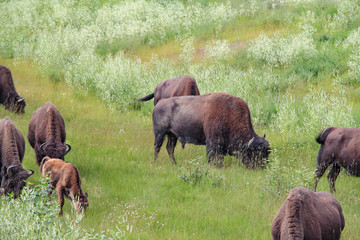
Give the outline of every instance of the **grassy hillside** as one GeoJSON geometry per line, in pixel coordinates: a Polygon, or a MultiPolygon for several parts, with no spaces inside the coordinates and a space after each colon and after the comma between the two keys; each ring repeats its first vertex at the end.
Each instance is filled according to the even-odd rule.
{"type": "MultiPolygon", "coordinates": [[[[360,11],[358,1],[307,1],[301,4],[294,1],[245,1],[235,4],[219,1],[94,1],[26,1],[0,2],[0,63],[12,69],[16,87],[21,96],[28,97],[25,115],[14,115],[0,106],[0,116],[10,116],[25,137],[32,113],[46,101],[52,101],[65,119],[68,143],[73,147],[65,159],[78,166],[83,184],[83,190],[88,192],[90,206],[82,219],[71,213],[70,204],[66,201],[64,217],[51,219],[50,230],[68,225],[56,238],[115,239],[123,238],[160,239],[269,239],[272,220],[291,188],[298,186],[311,187],[319,146],[314,140],[321,129],[331,126],[358,127],[360,118],[359,97],[359,41],[360,11]],[[187,145],[183,151],[178,145],[175,152],[178,164],[174,167],[163,148],[157,162],[153,162],[153,141],[151,113],[154,103],[135,104],[134,99],[149,94],[161,80],[187,74],[194,75],[201,93],[223,91],[243,98],[249,105],[255,130],[258,135],[266,134],[272,148],[268,168],[264,170],[248,170],[236,158],[226,157],[224,169],[210,168],[207,163],[204,146],[187,145]]],[[[342,239],[357,239],[359,235],[360,180],[342,172],[336,182],[337,191],[334,195],[343,207],[346,223],[342,239]]],[[[34,152],[27,142],[23,166],[37,169],[34,152]]],[[[35,223],[30,221],[18,226],[18,235],[14,234],[12,239],[18,239],[21,233],[35,223]]],[[[329,191],[326,175],[319,182],[318,191],[329,191]]],[[[2,207],[2,216],[12,216],[16,205],[9,208],[2,207]]],[[[17,215],[21,220],[34,213],[22,208],[17,215]]],[[[0,238],[8,238],[9,229],[4,225],[0,230],[0,238]]],[[[40,184],[41,175],[37,172],[28,182],[40,184]]],[[[26,237],[36,239],[39,233],[29,231],[26,237]]],[[[54,197],[51,204],[58,205],[54,197]]]]}

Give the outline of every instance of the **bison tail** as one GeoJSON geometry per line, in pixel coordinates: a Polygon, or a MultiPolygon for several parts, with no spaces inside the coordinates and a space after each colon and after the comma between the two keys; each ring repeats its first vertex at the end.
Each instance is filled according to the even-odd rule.
{"type": "Polygon", "coordinates": [[[142,98],[138,99],[135,100],[137,101],[148,101],[152,99],[153,97],[154,99],[154,93],[153,93],[151,94],[150,94],[142,98]]]}
{"type": "Polygon", "coordinates": [[[331,128],[327,128],[326,130],[321,131],[317,138],[316,137],[316,141],[320,144],[323,144],[325,142],[326,138],[328,135],[329,134],[334,130],[335,130],[335,127],[329,127],[331,128]]]}

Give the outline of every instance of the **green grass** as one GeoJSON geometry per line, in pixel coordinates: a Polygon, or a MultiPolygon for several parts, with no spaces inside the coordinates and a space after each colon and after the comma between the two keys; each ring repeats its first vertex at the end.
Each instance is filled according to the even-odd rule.
{"type": "MultiPolygon", "coordinates": [[[[64,53],[56,46],[50,44],[34,53],[27,49],[10,45],[1,50],[0,64],[11,68],[18,93],[26,98],[27,106],[23,115],[12,114],[0,106],[0,117],[9,115],[25,137],[32,113],[48,100],[56,105],[65,120],[68,142],[73,148],[65,159],[78,167],[83,184],[82,189],[88,193],[90,206],[83,219],[77,224],[81,229],[81,234],[90,233],[92,228],[97,234],[110,234],[110,230],[123,232],[127,239],[271,239],[270,230],[272,220],[291,188],[299,186],[311,187],[319,146],[314,140],[320,128],[336,124],[357,126],[360,119],[358,77],[349,73],[348,60],[352,50],[344,50],[343,44],[352,30],[357,29],[359,25],[356,14],[343,27],[328,30],[325,26],[339,11],[335,2],[318,4],[312,3],[293,6],[286,4],[273,8],[266,7],[224,22],[212,25],[205,22],[192,30],[193,48],[184,51],[202,49],[212,40],[225,39],[230,43],[243,43],[241,47],[234,50],[227,60],[207,59],[201,53],[188,62],[181,62],[180,55],[184,52],[181,46],[187,36],[183,28],[175,37],[173,28],[166,30],[164,39],[151,32],[141,38],[123,39],[100,39],[93,49],[84,50],[71,36],[85,43],[90,40],[86,31],[70,34],[72,23],[79,30],[87,30],[80,26],[83,22],[69,14],[66,19],[71,26],[63,29],[67,37],[62,40],[71,47],[64,53]],[[240,164],[238,159],[226,156],[224,169],[209,169],[224,179],[220,186],[211,185],[212,177],[207,175],[192,183],[181,178],[187,165],[198,160],[202,173],[208,169],[204,146],[186,145],[184,150],[178,143],[175,154],[178,165],[172,165],[164,145],[157,161],[153,161],[153,141],[151,112],[153,107],[152,101],[136,105],[132,103],[133,98],[150,93],[158,82],[164,79],[192,73],[197,80],[200,92],[225,91],[243,98],[249,103],[256,133],[266,136],[273,150],[268,168],[263,170],[250,170],[240,164]],[[270,40],[275,36],[280,42],[290,36],[293,41],[301,30],[300,22],[309,24],[318,31],[304,39],[314,44],[315,51],[305,56],[293,51],[299,45],[291,45],[292,41],[284,41],[284,47],[270,40]],[[273,46],[264,46],[265,56],[258,52],[258,60],[249,56],[248,46],[261,34],[266,35],[273,46]],[[270,57],[274,50],[278,52],[277,61],[289,53],[290,60],[279,65],[270,57]],[[87,92],[67,85],[64,80],[76,87],[77,79],[87,92]],[[15,60],[8,57],[26,58],[31,60],[15,60]],[[159,55],[158,61],[152,60],[153,54],[159,55]],[[125,58],[118,57],[123,50],[125,58]],[[147,44],[150,37],[153,44],[147,44]],[[106,93],[106,86],[112,90],[106,93]],[[36,61],[31,54],[37,55],[36,61]],[[93,84],[86,87],[83,83],[93,84]],[[314,15],[308,15],[310,9],[314,15]],[[99,86],[104,88],[97,92],[99,86]]],[[[359,239],[360,179],[342,172],[336,182],[337,191],[334,195],[343,207],[346,223],[342,239],[359,239]]],[[[89,16],[78,7],[86,7],[94,14],[106,4],[111,7],[117,5],[118,1],[105,0],[101,1],[80,1],[73,6],[74,11],[89,16]]],[[[37,171],[28,181],[37,184],[41,178],[32,148],[26,140],[26,149],[23,166],[37,171]]],[[[75,217],[66,199],[62,221],[68,222],[75,217]]],[[[319,183],[317,191],[329,191],[326,173],[319,183]]],[[[18,33],[9,44],[20,40],[22,31],[18,33]]],[[[204,7],[213,2],[223,2],[202,0],[200,4],[204,7]]],[[[45,11],[41,11],[39,19],[48,19],[45,11]]],[[[39,34],[25,28],[24,34],[39,34]]],[[[25,42],[36,49],[36,41],[25,42]]],[[[49,36],[58,36],[49,27],[49,36]]]]}
{"type": "MultiPolygon", "coordinates": [[[[85,216],[79,224],[84,231],[100,231],[119,228],[125,231],[127,226],[132,226],[132,232],[127,231],[127,237],[132,238],[159,239],[269,239],[272,219],[288,193],[280,190],[280,195],[275,194],[277,186],[272,186],[273,190],[265,190],[272,171],[260,170],[249,170],[239,163],[237,159],[225,157],[225,167],[219,171],[224,178],[222,185],[218,187],[203,182],[193,185],[180,179],[180,168],[185,166],[187,160],[200,159],[206,165],[205,146],[186,145],[183,151],[179,145],[174,152],[179,165],[173,166],[164,147],[157,162],[153,162],[153,138],[151,126],[152,122],[150,112],[135,111],[113,112],[94,96],[74,89],[69,89],[64,83],[51,81],[45,77],[29,62],[1,59],[1,64],[8,66],[12,71],[16,87],[21,96],[27,97],[26,114],[16,115],[4,110],[2,105],[0,109],[2,116],[9,115],[25,137],[32,113],[46,101],[51,101],[57,106],[65,120],[67,133],[67,141],[73,148],[65,159],[75,164],[80,172],[83,190],[88,192],[90,205],[85,216]]],[[[273,149],[277,149],[270,157],[271,162],[276,156],[283,164],[282,174],[290,179],[290,184],[302,183],[303,174],[297,172],[302,165],[309,170],[306,174],[311,175],[315,167],[315,161],[319,145],[312,139],[303,143],[294,136],[282,136],[267,128],[267,136],[273,149]]],[[[360,182],[357,178],[346,176],[343,172],[335,183],[338,191],[335,195],[343,207],[346,223],[343,239],[356,239],[360,232],[357,227],[359,225],[358,210],[360,205],[359,192],[360,182]]],[[[26,151],[23,165],[27,168],[37,169],[34,152],[26,141],[26,151]]],[[[318,190],[329,190],[325,176],[319,183],[318,190]]],[[[28,181],[36,183],[42,178],[37,171],[28,181]]],[[[66,201],[64,212],[72,218],[69,201],[66,201]]],[[[255,126],[257,132],[264,131],[255,126]]]]}

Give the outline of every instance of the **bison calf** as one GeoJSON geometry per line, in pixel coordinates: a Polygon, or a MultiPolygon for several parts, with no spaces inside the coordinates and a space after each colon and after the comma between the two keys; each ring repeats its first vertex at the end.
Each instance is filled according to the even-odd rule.
{"type": "Polygon", "coordinates": [[[47,102],[34,112],[29,124],[28,133],[27,137],[29,142],[31,146],[35,151],[37,164],[40,165],[42,159],[47,156],[54,158],[64,159],[64,156],[71,150],[71,146],[65,142],[66,138],[65,125],[64,121],[60,113],[56,107],[51,102],[47,102]]]}
{"type": "Polygon", "coordinates": [[[319,180],[325,172],[330,165],[332,168],[328,175],[328,179],[330,186],[330,190],[335,193],[335,182],[343,166],[350,175],[360,176],[360,153],[359,149],[360,139],[360,128],[331,127],[320,133],[316,140],[321,146],[318,153],[317,162],[317,168],[315,172],[314,187],[314,191],[316,190],[317,184],[319,180]]]}
{"type": "Polygon", "coordinates": [[[243,163],[248,167],[263,166],[263,160],[268,158],[270,151],[269,143],[265,140],[265,136],[260,138],[254,131],[251,121],[250,111],[246,102],[239,98],[225,93],[214,93],[198,96],[190,96],[174,97],[161,100],[154,108],[153,113],[153,129],[155,137],[155,160],[157,157],[166,135],[168,137],[167,152],[175,165],[174,150],[178,139],[183,146],[187,143],[202,145],[206,145],[206,149],[209,163],[222,168],[224,155],[232,155],[241,158],[243,163]]]}
{"type": "Polygon", "coordinates": [[[167,79],[158,84],[155,89],[154,93],[151,93],[151,94],[140,99],[136,99],[136,101],[148,101],[154,98],[154,107],[161,99],[168,98],[178,96],[196,95],[200,95],[200,93],[194,77],[187,75],[184,76],[176,78],[167,79]]]}
{"type": "Polygon", "coordinates": [[[328,192],[313,192],[309,189],[298,187],[291,190],[286,200],[277,213],[273,221],[271,229],[271,233],[274,240],[297,239],[330,240],[336,240],[340,239],[341,233],[345,226],[345,222],[341,207],[338,201],[328,192]]]}
{"type": "Polygon", "coordinates": [[[30,172],[26,171],[21,165],[25,150],[25,142],[24,138],[22,134],[15,126],[13,122],[10,117],[6,117],[0,120],[0,150],[1,186],[2,194],[8,194],[12,192],[14,193],[14,198],[18,197],[22,189],[25,185],[25,181],[35,172],[30,169],[30,172]]]}
{"type": "Polygon", "coordinates": [[[24,113],[26,104],[25,102],[25,98],[21,98],[16,91],[10,69],[2,65],[0,65],[0,104],[4,104],[5,108],[12,111],[16,113],[24,113]]]}
{"type": "Polygon", "coordinates": [[[84,210],[89,206],[87,197],[89,197],[87,193],[83,194],[81,187],[81,182],[78,170],[74,165],[63,160],[54,158],[44,157],[41,163],[40,167],[40,171],[44,177],[50,177],[50,186],[52,189],[56,189],[56,191],[60,207],[58,214],[62,216],[62,210],[64,203],[64,195],[70,200],[71,200],[74,207],[77,211],[84,210]]]}

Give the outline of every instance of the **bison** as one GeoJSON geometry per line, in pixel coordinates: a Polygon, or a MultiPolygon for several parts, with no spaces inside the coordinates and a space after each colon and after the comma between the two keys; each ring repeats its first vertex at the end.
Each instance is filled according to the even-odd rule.
{"type": "Polygon", "coordinates": [[[293,239],[334,240],[340,239],[341,233],[345,225],[345,221],[340,204],[329,192],[314,192],[308,189],[302,187],[298,187],[291,190],[287,198],[284,203],[278,211],[272,223],[271,232],[273,240],[293,239]]]}
{"type": "Polygon", "coordinates": [[[200,93],[194,77],[187,75],[184,76],[176,78],[167,79],[158,84],[155,89],[154,93],[152,93],[140,99],[136,99],[136,101],[148,101],[154,98],[154,107],[161,99],[168,98],[177,96],[200,95],[200,93]]]}
{"type": "Polygon", "coordinates": [[[14,193],[14,198],[18,197],[22,189],[25,185],[25,181],[35,172],[29,168],[30,172],[26,171],[21,165],[25,150],[25,142],[24,138],[22,134],[15,126],[13,122],[10,117],[5,117],[0,120],[0,149],[1,187],[2,194],[8,194],[12,192],[14,193]]]}
{"type": "Polygon", "coordinates": [[[360,153],[358,145],[360,144],[360,128],[331,127],[320,133],[316,139],[316,140],[321,146],[318,153],[317,162],[317,167],[315,172],[314,187],[314,191],[316,190],[317,184],[319,180],[323,175],[326,170],[330,165],[332,168],[327,177],[329,182],[331,192],[335,192],[335,182],[340,172],[342,167],[346,169],[347,173],[352,174],[350,175],[360,176],[360,153]]]}
{"type": "Polygon", "coordinates": [[[81,182],[78,170],[74,165],[61,159],[52,158],[48,157],[44,157],[41,162],[40,169],[41,174],[45,177],[50,177],[50,186],[52,189],[56,189],[56,191],[60,207],[58,214],[62,216],[62,210],[64,203],[64,195],[71,201],[74,207],[78,211],[85,210],[89,206],[87,193],[83,194],[81,187],[81,182]]]}
{"type": "Polygon", "coordinates": [[[13,81],[12,75],[10,69],[2,65],[0,65],[0,104],[4,105],[6,109],[10,110],[16,113],[24,113],[26,104],[25,102],[25,98],[20,97],[16,91],[13,81]]]}
{"type": "Polygon", "coordinates": [[[157,157],[166,135],[168,136],[167,150],[172,161],[175,165],[174,150],[178,139],[184,148],[185,143],[190,143],[200,145],[206,145],[206,150],[209,163],[222,168],[224,155],[230,155],[242,158],[242,162],[248,167],[263,166],[263,160],[268,158],[270,151],[269,143],[265,140],[265,136],[260,138],[254,131],[251,121],[250,111],[246,102],[240,98],[224,93],[212,93],[204,95],[175,97],[161,100],[154,108],[153,113],[153,130],[155,137],[155,161],[157,157]]]}
{"type": "Polygon", "coordinates": [[[29,124],[28,133],[27,137],[29,142],[31,146],[35,151],[37,164],[40,165],[42,159],[47,156],[54,158],[64,159],[64,156],[71,150],[71,146],[65,142],[66,138],[65,125],[64,121],[60,113],[56,107],[51,102],[47,102],[34,112],[29,124]]]}

